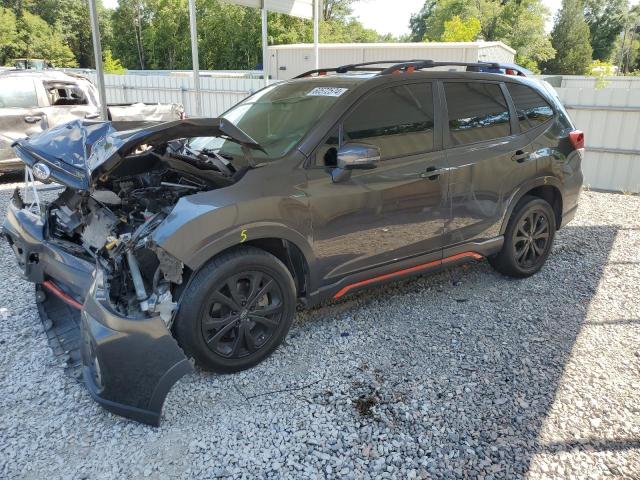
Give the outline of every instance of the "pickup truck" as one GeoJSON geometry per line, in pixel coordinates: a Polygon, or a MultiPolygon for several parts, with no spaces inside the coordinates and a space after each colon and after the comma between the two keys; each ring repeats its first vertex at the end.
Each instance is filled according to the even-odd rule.
{"type": "MultiPolygon", "coordinates": [[[[7,70],[0,72],[0,175],[20,170],[24,167],[23,162],[16,158],[11,145],[17,140],[76,119],[99,119],[100,107],[96,87],[86,78],[75,74],[54,70],[7,70]]],[[[177,120],[184,117],[184,108],[178,104],[152,104],[136,103],[108,105],[109,120],[119,125],[119,129],[137,128],[150,123],[177,120]]]]}

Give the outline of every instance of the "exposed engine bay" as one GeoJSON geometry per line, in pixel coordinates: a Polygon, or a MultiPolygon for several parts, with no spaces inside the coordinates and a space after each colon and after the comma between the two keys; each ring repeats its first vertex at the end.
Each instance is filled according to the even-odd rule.
{"type": "Polygon", "coordinates": [[[169,327],[176,309],[176,291],[184,280],[184,264],[154,244],[150,235],[168,215],[181,197],[231,185],[243,175],[248,167],[236,169],[228,159],[211,150],[193,151],[183,142],[177,141],[158,147],[141,146],[114,170],[100,177],[92,190],[82,191],[68,188],[45,209],[49,238],[60,246],[73,253],[98,262],[107,278],[110,303],[119,314],[134,318],[143,315],[159,315],[169,327]]]}

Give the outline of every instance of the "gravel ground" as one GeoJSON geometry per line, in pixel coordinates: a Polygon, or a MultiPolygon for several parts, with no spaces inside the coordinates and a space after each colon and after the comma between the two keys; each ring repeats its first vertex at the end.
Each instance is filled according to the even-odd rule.
{"type": "MultiPolygon", "coordinates": [[[[11,252],[3,240],[0,246],[1,272],[0,374],[0,477],[5,478],[337,478],[640,478],[640,268],[640,197],[584,192],[577,220],[560,232],[547,266],[533,278],[515,281],[498,275],[484,262],[382,287],[303,313],[299,313],[285,345],[266,362],[249,371],[225,377],[199,372],[178,382],[166,400],[162,427],[153,429],[107,413],[94,403],[82,386],[66,376],[51,355],[34,306],[33,287],[18,277],[11,252]]],[[[3,212],[13,186],[0,184],[0,207],[3,212]]]]}

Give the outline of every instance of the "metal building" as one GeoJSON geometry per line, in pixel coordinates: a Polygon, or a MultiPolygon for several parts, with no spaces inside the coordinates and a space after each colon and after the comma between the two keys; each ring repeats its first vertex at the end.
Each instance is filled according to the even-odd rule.
{"type": "MultiPolygon", "coordinates": [[[[364,43],[342,44],[319,44],[319,62],[320,68],[385,59],[400,60],[423,59],[476,62],[474,61],[495,61],[507,63],[514,63],[515,50],[501,42],[430,42],[426,43],[364,43]]],[[[287,45],[269,46],[269,73],[271,78],[283,80],[288,79],[314,68],[315,62],[312,44],[293,44],[287,45]]]]}

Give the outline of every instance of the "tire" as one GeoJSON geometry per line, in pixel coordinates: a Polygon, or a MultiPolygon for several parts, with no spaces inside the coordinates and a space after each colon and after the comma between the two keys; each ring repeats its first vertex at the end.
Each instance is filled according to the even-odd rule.
{"type": "Polygon", "coordinates": [[[537,197],[525,196],[520,201],[514,210],[509,220],[504,236],[504,243],[500,252],[488,259],[491,265],[499,272],[505,275],[518,278],[529,277],[540,270],[549,256],[555,235],[556,229],[555,213],[549,203],[537,197]],[[531,232],[532,221],[534,226],[531,232]]]}
{"type": "Polygon", "coordinates": [[[174,331],[177,341],[188,357],[192,357],[201,368],[220,373],[237,372],[254,366],[266,358],[282,343],[288,332],[294,317],[296,302],[296,291],[294,281],[287,267],[273,255],[254,247],[247,246],[230,250],[213,259],[197,272],[184,294],[174,325],[174,331]]]}

